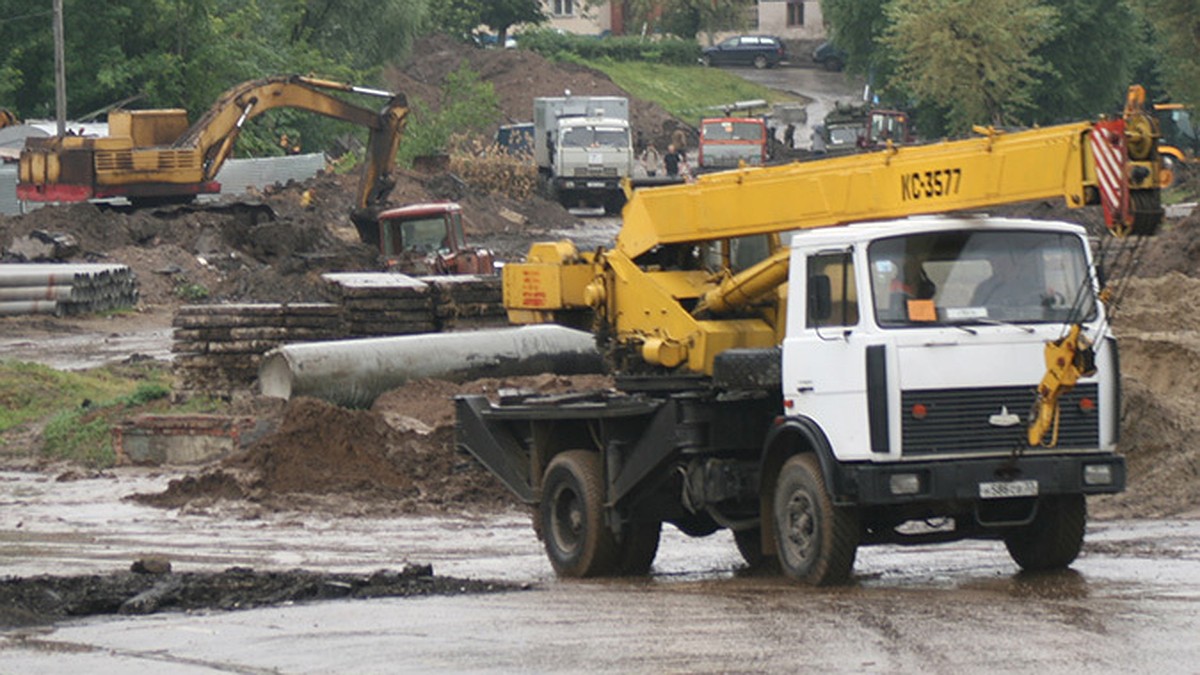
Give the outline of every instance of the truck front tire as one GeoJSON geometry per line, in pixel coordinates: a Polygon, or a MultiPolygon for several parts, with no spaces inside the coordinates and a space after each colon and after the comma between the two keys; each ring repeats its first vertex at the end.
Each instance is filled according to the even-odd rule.
{"type": "Polygon", "coordinates": [[[774,519],[778,562],[785,576],[816,586],[845,583],[851,574],[859,540],[858,514],[853,510],[834,506],[826,488],[817,458],[809,453],[792,456],[781,468],[773,498],[774,519]]]}
{"type": "Polygon", "coordinates": [[[559,576],[576,578],[612,575],[616,567],[618,549],[611,531],[605,526],[603,516],[604,487],[601,463],[597,453],[580,450],[571,450],[559,454],[548,464],[543,481],[543,497],[540,506],[545,548],[552,565],[559,576]]]}
{"type": "Polygon", "coordinates": [[[1005,534],[1005,544],[1012,558],[1024,571],[1046,571],[1066,568],[1075,560],[1081,550],[1086,524],[1086,503],[1083,495],[1041,496],[1033,522],[1005,534]]]}

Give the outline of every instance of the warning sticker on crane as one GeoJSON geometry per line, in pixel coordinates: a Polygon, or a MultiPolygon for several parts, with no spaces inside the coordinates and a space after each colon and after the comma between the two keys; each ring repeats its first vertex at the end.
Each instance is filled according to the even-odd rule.
{"type": "Polygon", "coordinates": [[[1132,222],[1130,214],[1128,184],[1126,177],[1126,167],[1127,151],[1125,145],[1125,123],[1123,119],[1097,122],[1089,138],[1096,171],[1098,186],[1105,216],[1106,223],[1110,229],[1124,231],[1132,222]]]}

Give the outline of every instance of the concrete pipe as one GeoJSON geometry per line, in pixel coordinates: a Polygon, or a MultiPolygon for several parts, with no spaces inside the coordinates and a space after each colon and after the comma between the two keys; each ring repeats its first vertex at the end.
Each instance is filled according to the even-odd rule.
{"type": "Polygon", "coordinates": [[[54,301],[50,300],[25,300],[23,301],[0,301],[0,316],[32,314],[52,314],[56,313],[58,304],[54,301]]]}
{"type": "Polygon", "coordinates": [[[0,301],[14,301],[37,300],[60,301],[70,300],[72,293],[72,286],[18,286],[8,287],[0,286],[0,301]]]}
{"type": "Polygon", "coordinates": [[[544,373],[571,374],[603,372],[603,363],[592,334],[555,325],[540,325],[523,327],[455,333],[443,333],[285,345],[266,354],[259,370],[259,384],[263,395],[288,399],[294,396],[312,396],[346,407],[369,407],[378,396],[413,379],[432,378],[462,381],[484,377],[501,377],[544,373]]]}

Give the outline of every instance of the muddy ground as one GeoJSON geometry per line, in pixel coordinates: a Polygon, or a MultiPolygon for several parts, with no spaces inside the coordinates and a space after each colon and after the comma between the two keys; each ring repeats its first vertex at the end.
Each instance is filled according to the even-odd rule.
{"type": "Polygon", "coordinates": [[[163,560],[136,561],[130,571],[103,575],[12,577],[0,579],[0,629],[41,625],[67,619],[106,614],[143,615],[164,611],[241,610],[267,606],[329,600],[487,593],[518,589],[519,585],[500,582],[463,579],[435,575],[430,565],[409,565],[401,570],[382,570],[369,574],[345,574],[299,570],[261,571],[237,566],[215,573],[193,572],[176,573],[155,565],[169,567],[163,560]]]}
{"type": "MultiPolygon", "coordinates": [[[[453,394],[494,393],[501,387],[518,386],[550,391],[609,386],[605,379],[547,377],[462,383],[421,380],[382,396],[369,411],[350,411],[307,398],[273,406],[242,402],[275,423],[275,431],[239,455],[171,483],[164,491],[134,494],[129,499],[189,514],[251,519],[278,512],[321,512],[337,517],[371,517],[401,514],[492,512],[513,507],[514,500],[488,472],[453,446],[453,394]]],[[[282,186],[214,208],[172,207],[137,212],[89,205],[44,209],[22,217],[0,219],[0,250],[33,230],[71,234],[81,245],[73,259],[128,264],[138,275],[143,297],[137,314],[115,318],[0,317],[0,334],[31,337],[74,331],[84,335],[104,335],[106,322],[117,321],[147,327],[169,327],[173,309],[184,303],[326,301],[321,272],[379,269],[377,251],[359,242],[348,218],[356,177],[329,174],[302,185],[282,186]],[[316,197],[311,206],[302,206],[301,196],[307,189],[316,197]]],[[[1200,384],[1200,323],[1194,311],[1200,296],[1200,213],[1166,225],[1162,234],[1136,251],[1136,269],[1121,296],[1114,329],[1121,338],[1124,373],[1123,448],[1131,468],[1127,493],[1091,502],[1092,513],[1105,517],[1200,516],[1200,451],[1193,442],[1200,430],[1200,404],[1194,395],[1200,384]]],[[[162,608],[220,607],[232,604],[290,601],[377,587],[369,578],[314,577],[302,571],[276,576],[232,570],[208,578],[177,575],[162,579],[124,572],[110,576],[0,581],[0,606],[19,609],[8,621],[51,621],[93,604],[116,612],[133,596],[156,587],[162,608]],[[260,585],[263,597],[249,592],[260,585]],[[241,600],[229,600],[233,588],[241,600]]],[[[536,196],[522,203],[471,189],[447,174],[400,173],[389,203],[451,198],[463,204],[470,238],[497,250],[501,259],[518,259],[531,241],[561,237],[592,237],[595,226],[536,196]]],[[[566,87],[578,93],[621,94],[604,76],[572,67],[556,67],[525,51],[492,51],[471,65],[496,84],[508,119],[525,120],[530,95],[557,95],[566,87]]],[[[433,97],[454,61],[439,56],[449,47],[433,41],[418,62],[388,75],[397,89],[433,97]]],[[[1080,221],[1097,231],[1098,214],[1041,202],[992,211],[1080,221]]],[[[658,109],[635,101],[634,123],[650,137],[674,124],[658,109]]],[[[442,580],[422,574],[415,580],[394,573],[401,588],[438,587],[442,580]]],[[[7,448],[8,455],[36,452],[38,434],[24,429],[27,445],[7,448]]],[[[88,473],[45,466],[71,481],[88,473]]],[[[447,591],[458,587],[456,580],[446,580],[447,591]]]]}

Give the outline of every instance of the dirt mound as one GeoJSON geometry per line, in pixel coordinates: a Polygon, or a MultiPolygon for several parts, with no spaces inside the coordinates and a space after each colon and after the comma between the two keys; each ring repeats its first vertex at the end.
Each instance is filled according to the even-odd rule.
{"type": "Polygon", "coordinates": [[[1179,221],[1165,224],[1157,236],[1149,239],[1143,246],[1139,264],[1136,273],[1143,277],[1157,277],[1173,272],[1178,272],[1190,277],[1200,278],[1200,209],[1194,209],[1190,215],[1179,221]]]}
{"type": "Polygon", "coordinates": [[[0,581],[0,629],[47,624],[70,618],[108,614],[143,615],[163,611],[232,610],[333,599],[356,599],[499,592],[517,588],[503,583],[435,576],[430,565],[409,565],[399,571],[383,570],[369,574],[321,573],[300,570],[265,572],[235,567],[216,573],[145,574],[129,572],[112,574],[59,577],[45,575],[28,578],[7,578],[0,581]]]}
{"type": "Polygon", "coordinates": [[[1176,270],[1154,278],[1133,278],[1126,283],[1120,295],[1119,304],[1115,311],[1114,326],[1120,331],[1200,331],[1200,316],[1190,309],[1200,307],[1200,278],[1192,278],[1176,270]]]}
{"type": "Polygon", "coordinates": [[[370,411],[351,411],[311,398],[298,398],[288,402],[277,430],[241,454],[227,459],[218,469],[172,481],[163,493],[134,495],[133,500],[158,507],[204,509],[222,501],[245,501],[269,509],[315,508],[360,514],[400,511],[405,513],[470,509],[496,510],[516,505],[515,499],[486,469],[454,446],[454,395],[475,393],[493,395],[504,388],[519,388],[547,393],[612,387],[612,381],[602,376],[562,376],[545,375],[501,380],[489,379],[457,384],[436,380],[419,380],[380,396],[370,411]]]}
{"type": "Polygon", "coordinates": [[[503,118],[496,123],[532,122],[534,97],[563,96],[568,89],[572,94],[624,96],[630,99],[631,127],[648,142],[653,141],[661,148],[666,146],[673,130],[683,128],[694,146],[694,131],[656,104],[634,98],[603,73],[577,64],[551,62],[538,54],[520,49],[473,49],[444,35],[421,39],[415,46],[411,60],[400,68],[389,69],[385,74],[386,83],[394,91],[404,92],[411,100],[418,99],[435,106],[447,76],[465,63],[485,81],[492,84],[498,97],[503,118]]]}
{"type": "MultiPolygon", "coordinates": [[[[358,177],[324,174],[302,183],[292,183],[239,199],[229,198],[218,204],[138,209],[82,204],[43,208],[21,216],[0,218],[0,249],[7,249],[15,239],[37,230],[72,235],[79,243],[79,252],[71,261],[105,261],[128,265],[137,275],[144,305],[172,307],[193,302],[321,302],[329,299],[319,276],[324,272],[378,270],[382,266],[376,249],[361,242],[349,219],[358,177]],[[312,200],[305,206],[305,192],[312,200]]],[[[521,202],[479,193],[447,174],[427,175],[400,171],[387,205],[446,199],[463,204],[468,235],[473,243],[495,249],[500,259],[515,259],[526,252],[530,239],[547,230],[577,227],[579,221],[559,205],[537,197],[521,202]]]]}
{"type": "Polygon", "coordinates": [[[1127,517],[1157,517],[1194,513],[1200,508],[1200,451],[1192,440],[1200,434],[1200,399],[1195,398],[1200,385],[1200,320],[1188,309],[1200,303],[1200,281],[1176,271],[1157,278],[1133,278],[1126,284],[1113,326],[1120,343],[1123,398],[1120,447],[1128,462],[1128,490],[1122,494],[1095,500],[1094,511],[1100,515],[1127,517]]]}

